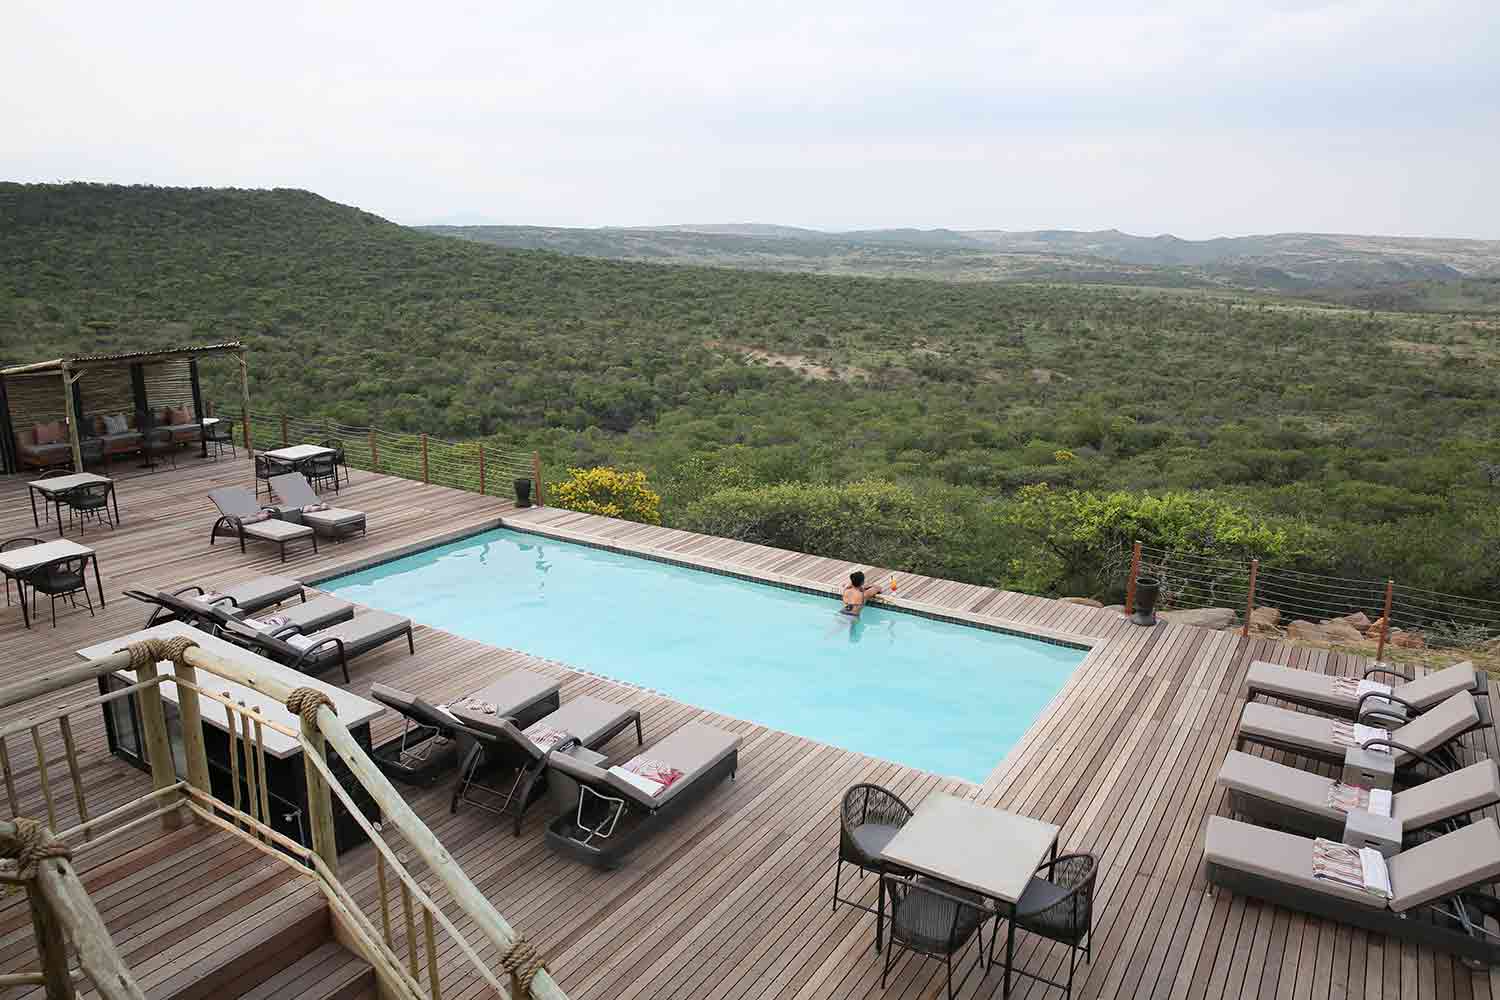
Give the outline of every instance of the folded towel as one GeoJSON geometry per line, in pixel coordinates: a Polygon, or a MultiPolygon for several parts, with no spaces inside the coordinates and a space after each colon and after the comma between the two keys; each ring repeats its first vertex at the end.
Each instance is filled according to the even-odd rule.
{"type": "Polygon", "coordinates": [[[301,509],[303,513],[309,513],[326,511],[329,509],[329,505],[325,503],[315,503],[313,504],[304,505],[301,509]]]}
{"type": "Polygon", "coordinates": [[[1390,790],[1372,789],[1369,793],[1369,800],[1366,808],[1374,814],[1388,818],[1392,816],[1393,794],[1390,790]]]}
{"type": "Polygon", "coordinates": [[[1358,848],[1318,837],[1314,843],[1312,864],[1314,877],[1349,886],[1386,899],[1391,898],[1392,893],[1385,858],[1372,848],[1358,848]]]}
{"type": "Polygon", "coordinates": [[[543,722],[538,722],[524,730],[524,734],[539,750],[546,751],[552,748],[561,742],[570,738],[568,732],[548,725],[543,722]]]}
{"type": "MultiPolygon", "coordinates": [[[[1389,732],[1382,728],[1343,722],[1333,722],[1332,727],[1333,742],[1343,747],[1360,747],[1372,740],[1389,740],[1389,732]]],[[[1373,751],[1389,753],[1389,747],[1375,747],[1373,751]]]]}
{"type": "Polygon", "coordinates": [[[271,518],[271,512],[264,510],[252,515],[247,515],[239,518],[240,524],[252,524],[262,522],[271,518]]]}
{"type": "Polygon", "coordinates": [[[316,641],[314,637],[293,634],[288,636],[284,637],[284,641],[295,648],[304,651],[311,647],[316,641]]]}
{"type": "Polygon", "coordinates": [[[659,795],[666,787],[657,782],[638,775],[617,765],[609,768],[608,773],[615,775],[629,784],[648,795],[653,797],[659,795]]]}
{"type": "Polygon", "coordinates": [[[643,757],[639,757],[625,765],[625,769],[644,779],[659,784],[663,791],[684,776],[684,772],[663,762],[643,757]]]}
{"type": "Polygon", "coordinates": [[[1370,802],[1370,790],[1362,787],[1339,782],[1330,786],[1327,797],[1327,805],[1332,808],[1344,813],[1359,809],[1368,809],[1370,802]]]}
{"type": "Polygon", "coordinates": [[[478,712],[482,714],[493,715],[497,713],[497,706],[492,703],[473,698],[468,698],[459,705],[469,711],[478,712]]]}
{"type": "Polygon", "coordinates": [[[287,616],[274,615],[261,618],[244,618],[244,623],[260,631],[270,631],[292,623],[287,616]]]}

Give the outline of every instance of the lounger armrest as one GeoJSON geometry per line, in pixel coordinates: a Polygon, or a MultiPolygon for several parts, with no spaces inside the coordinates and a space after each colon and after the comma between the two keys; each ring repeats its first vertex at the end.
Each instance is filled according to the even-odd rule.
{"type": "Polygon", "coordinates": [[[272,638],[283,639],[289,635],[301,635],[301,629],[298,625],[288,624],[272,630],[268,633],[272,638]]]}
{"type": "Polygon", "coordinates": [[[204,596],[207,592],[204,588],[198,585],[189,585],[170,592],[171,596],[180,596],[191,591],[196,591],[199,596],[204,596]]]}
{"type": "Polygon", "coordinates": [[[300,670],[303,664],[324,648],[333,645],[337,650],[340,663],[346,662],[346,655],[343,640],[337,637],[329,637],[313,644],[302,651],[291,666],[300,670]]]}
{"type": "Polygon", "coordinates": [[[1405,753],[1421,761],[1431,767],[1440,775],[1451,773],[1452,768],[1442,764],[1426,753],[1406,745],[1387,739],[1373,739],[1362,744],[1362,749],[1378,748],[1382,747],[1405,753]]]}
{"type": "Polygon", "coordinates": [[[1376,674],[1387,674],[1408,682],[1414,679],[1412,675],[1388,666],[1377,665],[1369,668],[1362,674],[1362,677],[1368,678],[1376,674]]]}
{"type": "MultiPolygon", "coordinates": [[[[1358,699],[1355,710],[1356,718],[1361,717],[1365,714],[1365,705],[1367,701],[1388,702],[1407,708],[1408,715],[1405,719],[1393,714],[1391,718],[1396,718],[1403,723],[1421,714],[1421,708],[1395,694],[1382,694],[1372,691],[1364,694],[1358,699]]],[[[1377,715],[1382,714],[1378,708],[1370,714],[1377,715]]]]}

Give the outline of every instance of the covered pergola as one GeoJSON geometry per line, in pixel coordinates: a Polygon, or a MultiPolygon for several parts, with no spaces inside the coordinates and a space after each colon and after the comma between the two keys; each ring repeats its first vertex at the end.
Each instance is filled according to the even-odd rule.
{"type": "MultiPolygon", "coordinates": [[[[199,381],[198,362],[202,357],[223,354],[233,355],[239,366],[242,412],[249,414],[248,369],[244,346],[238,341],[149,351],[67,357],[0,369],[0,471],[12,474],[37,465],[36,430],[65,423],[73,470],[83,471],[87,441],[91,450],[96,440],[94,418],[114,415],[129,416],[132,434],[149,435],[157,426],[156,415],[164,409],[189,408],[194,419],[201,422],[206,415],[199,381]]],[[[245,447],[250,448],[250,428],[244,427],[245,447]]]]}

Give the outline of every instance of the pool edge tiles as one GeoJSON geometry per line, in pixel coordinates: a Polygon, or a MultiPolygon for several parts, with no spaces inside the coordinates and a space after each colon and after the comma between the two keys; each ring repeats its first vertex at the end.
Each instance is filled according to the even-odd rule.
{"type": "Polygon", "coordinates": [[[989,780],[1068,686],[1094,645],[926,607],[875,602],[856,623],[841,615],[826,588],[695,562],[504,525],[321,580],[319,586],[350,600],[396,613],[491,647],[519,650],[551,663],[763,727],[978,786],[989,780]]]}

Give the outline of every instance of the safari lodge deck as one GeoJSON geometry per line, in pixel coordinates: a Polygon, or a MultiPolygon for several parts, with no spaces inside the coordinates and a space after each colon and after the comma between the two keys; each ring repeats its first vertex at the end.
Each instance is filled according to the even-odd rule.
{"type": "MultiPolygon", "coordinates": [[[[349,688],[363,695],[379,681],[443,704],[520,665],[562,679],[562,701],[590,692],[641,709],[648,747],[693,719],[740,733],[739,772],[612,872],[597,871],[554,854],[542,843],[547,810],[530,811],[520,837],[477,808],[449,813],[450,783],[401,791],[498,911],[538,947],[558,984],[573,998],[736,1000],[939,996],[943,987],[942,963],[903,956],[883,991],[872,916],[847,906],[830,910],[841,795],[858,781],[884,784],[913,804],[940,790],[1059,825],[1062,851],[1094,851],[1102,860],[1091,965],[1080,966],[1076,992],[1081,998],[1378,997],[1406,1000],[1500,997],[1497,972],[1472,972],[1452,957],[1214,890],[1204,879],[1202,852],[1205,823],[1228,809],[1213,779],[1233,740],[1247,664],[1261,658],[1342,675],[1363,665],[1350,657],[1183,626],[1134,627],[1113,612],[902,572],[901,599],[1025,632],[1077,637],[1093,647],[1058,698],[982,785],[974,786],[721,715],[516,650],[492,647],[418,624],[414,657],[398,642],[357,659],[349,688]]],[[[517,509],[504,500],[356,470],[337,502],[368,512],[368,535],[279,555],[274,546],[209,545],[211,488],[254,483],[250,462],[225,458],[117,480],[121,524],[114,530],[90,524],[84,542],[96,550],[107,604],[94,615],[70,607],[26,630],[15,606],[0,612],[0,642],[9,684],[78,662],[74,650],[140,629],[147,609],[120,592],[207,582],[222,586],[273,572],[311,581],[500,524],[747,575],[833,590],[848,567],[830,559],[549,508],[517,509]]],[[[167,996],[195,973],[194,928],[173,936],[131,931],[118,944],[150,994],[167,996]]],[[[94,813],[150,788],[150,777],[110,756],[98,713],[72,731],[94,813]]],[[[115,912],[136,899],[139,921],[213,879],[220,863],[200,859],[187,882],[125,877],[107,889],[115,912]]],[[[0,539],[37,534],[24,477],[0,478],[0,539]]],[[[251,934],[266,898],[248,889],[224,896],[215,935],[251,934]]],[[[24,814],[45,816],[35,759],[22,739],[11,753],[24,814]]],[[[1065,951],[1022,935],[1017,965],[1056,977],[1068,962],[1065,951]]],[[[368,899],[378,876],[367,846],[339,859],[350,892],[368,899]]],[[[139,838],[114,841],[107,858],[88,858],[88,870],[130,873],[139,838]]],[[[963,997],[1000,997],[999,967],[963,986],[963,997]]],[[[372,724],[376,746],[397,735],[401,721],[390,712],[372,724]]],[[[33,707],[89,698],[95,686],[89,681],[33,707]]],[[[1470,753],[1495,755],[1493,730],[1470,740],[1470,753]]],[[[1021,979],[1015,993],[1035,998],[1062,992],[1021,979]]],[[[444,996],[487,995],[472,978],[444,996]]],[[[625,751],[632,737],[621,733],[606,751],[625,751]]],[[[22,932],[6,924],[8,953],[22,932]]],[[[71,797],[58,792],[56,807],[66,814],[71,797]]],[[[873,901],[875,881],[857,885],[873,901]]]]}

